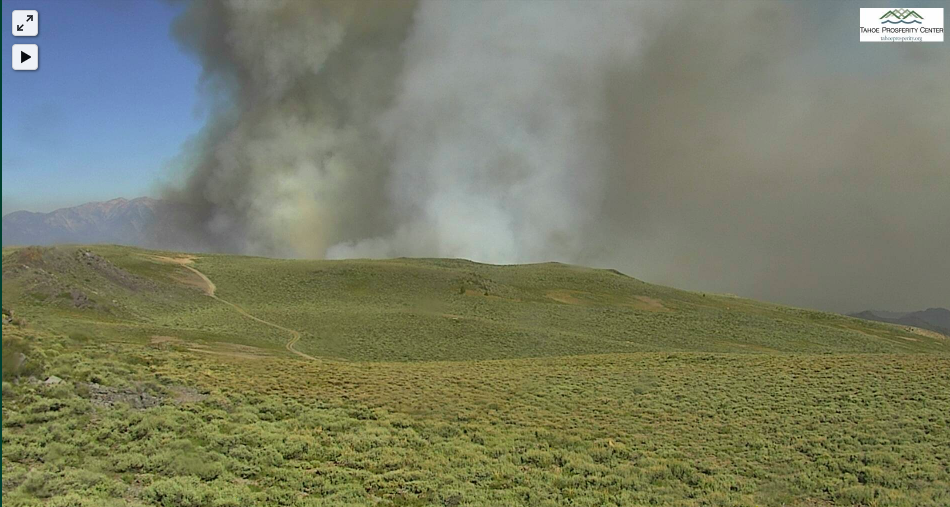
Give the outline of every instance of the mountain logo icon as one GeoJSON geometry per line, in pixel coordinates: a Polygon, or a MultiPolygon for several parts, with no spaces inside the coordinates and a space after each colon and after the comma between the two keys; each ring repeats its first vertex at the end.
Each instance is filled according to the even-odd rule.
{"type": "Polygon", "coordinates": [[[890,10],[880,17],[881,24],[921,24],[924,18],[914,10],[901,8],[903,9],[894,9],[890,10]]]}

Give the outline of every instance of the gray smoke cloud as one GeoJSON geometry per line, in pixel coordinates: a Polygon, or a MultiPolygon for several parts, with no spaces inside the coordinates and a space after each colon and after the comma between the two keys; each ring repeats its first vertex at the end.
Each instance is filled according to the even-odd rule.
{"type": "Polygon", "coordinates": [[[654,282],[840,311],[870,308],[908,309],[950,303],[950,131],[950,56],[939,44],[858,43],[854,28],[859,4],[751,2],[655,3],[633,2],[276,2],[224,1],[193,2],[175,25],[176,38],[202,61],[210,120],[203,134],[183,153],[184,183],[165,192],[179,214],[170,234],[178,244],[208,250],[314,258],[417,256],[448,256],[500,263],[555,260],[616,268],[654,282]]]}
{"type": "Polygon", "coordinates": [[[163,231],[167,243],[185,248],[285,256],[323,257],[332,243],[382,233],[390,223],[386,193],[387,155],[373,125],[396,91],[398,74],[403,58],[402,46],[414,12],[414,3],[395,1],[372,2],[324,1],[194,1],[174,24],[173,33],[185,49],[197,55],[203,67],[202,86],[206,95],[210,119],[204,131],[183,154],[184,184],[166,190],[165,195],[176,215],[172,229],[163,231]]]}

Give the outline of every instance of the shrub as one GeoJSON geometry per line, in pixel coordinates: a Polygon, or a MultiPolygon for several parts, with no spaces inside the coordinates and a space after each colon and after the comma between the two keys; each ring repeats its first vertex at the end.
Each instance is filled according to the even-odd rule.
{"type": "Polygon", "coordinates": [[[5,333],[2,339],[2,376],[5,381],[23,376],[40,376],[44,369],[44,365],[34,358],[32,352],[32,348],[26,340],[18,336],[10,336],[5,333]]]}
{"type": "Polygon", "coordinates": [[[209,487],[201,483],[198,478],[191,476],[185,476],[162,480],[156,482],[144,490],[143,498],[162,507],[201,507],[210,503],[212,497],[212,493],[209,487]]]}

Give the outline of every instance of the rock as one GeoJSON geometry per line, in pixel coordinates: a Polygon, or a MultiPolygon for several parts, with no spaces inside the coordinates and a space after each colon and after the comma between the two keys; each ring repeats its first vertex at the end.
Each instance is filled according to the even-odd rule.
{"type": "Polygon", "coordinates": [[[162,398],[143,391],[139,388],[119,388],[102,386],[97,383],[87,383],[86,385],[89,389],[90,398],[94,405],[113,407],[119,404],[125,404],[135,409],[141,409],[150,408],[161,404],[162,398]]]}
{"type": "Polygon", "coordinates": [[[207,398],[207,395],[201,393],[196,389],[192,387],[178,386],[169,389],[172,395],[172,401],[176,404],[183,404],[199,402],[207,398]]]}
{"type": "Polygon", "coordinates": [[[21,352],[17,352],[14,356],[14,366],[13,370],[18,371],[26,362],[28,358],[25,354],[21,352]]]}
{"type": "Polygon", "coordinates": [[[51,376],[45,380],[44,384],[47,385],[54,385],[59,384],[63,382],[63,379],[60,378],[54,375],[55,376],[51,376]]]}

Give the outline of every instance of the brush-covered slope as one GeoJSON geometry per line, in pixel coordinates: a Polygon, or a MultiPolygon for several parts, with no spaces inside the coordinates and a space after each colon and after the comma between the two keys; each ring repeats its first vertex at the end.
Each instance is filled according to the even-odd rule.
{"type": "Polygon", "coordinates": [[[726,296],[688,292],[650,284],[619,273],[553,263],[529,265],[495,266],[462,260],[418,259],[324,261],[287,260],[221,255],[187,256],[122,247],[97,246],[12,249],[3,252],[3,306],[16,308],[22,315],[75,329],[83,324],[106,320],[118,326],[134,326],[133,334],[160,335],[276,347],[290,339],[286,328],[301,333],[295,349],[312,356],[358,360],[463,360],[660,351],[838,353],[950,352],[949,341],[917,334],[897,327],[826,313],[790,308],[726,296]],[[217,300],[207,296],[195,268],[215,283],[217,300]],[[238,314],[234,304],[260,320],[238,314]]]}
{"type": "Polygon", "coordinates": [[[819,506],[944,507],[950,504],[950,354],[947,339],[912,334],[897,326],[655,286],[613,272],[553,264],[501,267],[454,260],[294,261],[228,256],[201,256],[101,246],[3,250],[3,506],[257,507],[418,506],[736,506],[819,506]]]}

